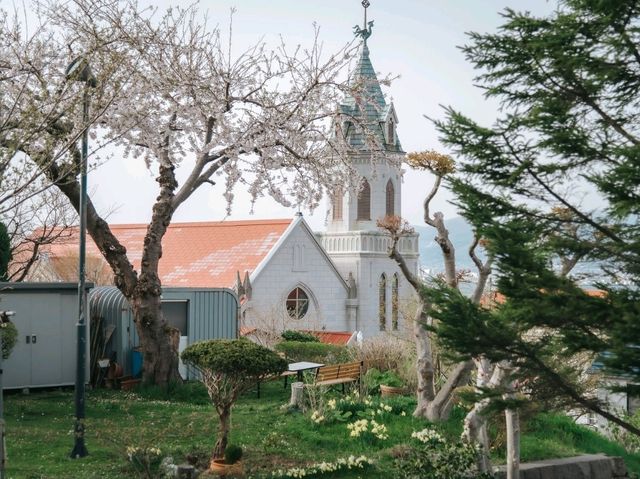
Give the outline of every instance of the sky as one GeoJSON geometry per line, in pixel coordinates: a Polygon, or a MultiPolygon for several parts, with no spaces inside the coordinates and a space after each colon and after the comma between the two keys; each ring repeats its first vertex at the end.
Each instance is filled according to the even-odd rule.
{"type": "MultiPolygon", "coordinates": [[[[498,105],[484,98],[481,90],[473,86],[475,72],[458,47],[467,42],[466,31],[493,32],[501,25],[500,13],[506,7],[539,15],[549,14],[557,4],[554,0],[371,0],[367,18],[374,21],[373,33],[368,42],[372,64],[381,77],[390,74],[398,77],[384,93],[393,101],[399,120],[397,131],[404,150],[408,152],[429,149],[447,152],[438,140],[434,125],[424,117],[443,118],[443,106],[454,107],[482,124],[491,124],[497,115],[498,105]]],[[[228,30],[230,10],[234,6],[236,11],[233,17],[233,50],[239,52],[263,38],[268,42],[278,42],[280,35],[289,46],[310,44],[315,22],[320,28],[320,40],[326,53],[336,51],[353,38],[353,25],[362,24],[363,10],[360,0],[201,0],[200,7],[207,12],[210,25],[219,25],[223,31],[228,30]]],[[[149,221],[152,205],[157,195],[157,185],[142,161],[116,156],[90,173],[89,186],[95,204],[101,212],[108,212],[109,223],[140,223],[149,221]]],[[[238,188],[231,216],[227,216],[222,187],[205,185],[177,210],[173,221],[205,221],[280,218],[292,217],[297,210],[284,207],[267,198],[260,199],[252,213],[248,194],[238,188]]],[[[431,186],[432,178],[429,174],[412,170],[406,167],[402,189],[402,215],[413,224],[422,224],[422,200],[431,186]]],[[[324,229],[327,206],[324,204],[313,213],[302,210],[305,218],[315,231],[324,229]]],[[[456,215],[455,208],[449,203],[451,196],[443,190],[434,201],[432,211],[442,211],[448,218],[456,215]]],[[[177,2],[157,1],[152,3],[141,1],[141,5],[151,5],[164,9],[177,2]]]]}

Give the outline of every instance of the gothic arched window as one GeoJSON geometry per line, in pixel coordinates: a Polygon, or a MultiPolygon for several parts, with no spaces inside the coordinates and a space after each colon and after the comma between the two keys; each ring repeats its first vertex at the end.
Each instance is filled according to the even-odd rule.
{"type": "Polygon", "coordinates": [[[301,287],[297,287],[291,291],[287,297],[285,305],[289,316],[294,319],[300,319],[304,317],[308,311],[309,305],[309,298],[306,292],[301,287]]]}
{"type": "Polygon", "coordinates": [[[332,216],[333,220],[343,220],[343,193],[341,189],[337,189],[334,193],[332,197],[332,207],[333,211],[332,216]]]}
{"type": "Polygon", "coordinates": [[[392,284],[392,291],[391,295],[392,305],[392,330],[398,330],[398,325],[399,313],[398,309],[399,291],[399,281],[397,273],[393,275],[392,284]]]}
{"type": "Polygon", "coordinates": [[[380,331],[386,331],[386,305],[387,301],[386,290],[386,277],[384,273],[380,276],[379,287],[379,327],[380,331]]]}
{"type": "Polygon", "coordinates": [[[359,195],[357,205],[357,220],[371,220],[371,189],[368,181],[364,178],[362,188],[359,195]]]}
{"type": "Polygon", "coordinates": [[[389,179],[386,186],[386,215],[391,216],[395,215],[395,191],[393,183],[391,179],[389,179]]]}

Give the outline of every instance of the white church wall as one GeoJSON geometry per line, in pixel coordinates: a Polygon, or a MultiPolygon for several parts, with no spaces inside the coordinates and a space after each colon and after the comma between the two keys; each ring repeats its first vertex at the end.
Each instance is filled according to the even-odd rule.
{"type": "Polygon", "coordinates": [[[345,284],[303,224],[299,222],[287,236],[282,244],[269,259],[252,283],[252,296],[247,308],[243,325],[247,326],[264,327],[268,326],[279,329],[324,329],[332,331],[353,331],[353,325],[348,324],[346,313],[347,288],[345,284]],[[303,318],[299,319],[290,318],[285,307],[285,302],[289,293],[296,287],[301,287],[310,297],[309,309],[303,318]]]}

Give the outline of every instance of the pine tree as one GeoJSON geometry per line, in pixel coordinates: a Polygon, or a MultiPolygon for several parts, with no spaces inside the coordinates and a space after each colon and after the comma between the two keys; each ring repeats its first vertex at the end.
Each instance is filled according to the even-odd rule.
{"type": "Polygon", "coordinates": [[[470,43],[462,49],[470,62],[481,72],[476,80],[487,96],[501,102],[501,115],[491,127],[482,126],[450,107],[444,120],[435,122],[445,144],[460,158],[458,176],[450,181],[463,214],[481,234],[494,257],[499,295],[493,309],[477,306],[446,285],[436,285],[430,295],[438,306],[432,314],[440,320],[436,328],[439,339],[454,352],[455,359],[466,359],[482,354],[495,363],[506,360],[515,366],[512,374],[529,400],[549,400],[559,407],[584,407],[639,435],[640,430],[606,409],[585,386],[585,370],[595,362],[605,374],[623,377],[630,382],[640,382],[640,121],[640,1],[564,0],[548,19],[508,10],[504,11],[504,23],[496,34],[470,34],[470,43]]]}
{"type": "Polygon", "coordinates": [[[0,221],[0,281],[7,281],[8,277],[8,266],[11,259],[11,248],[10,239],[6,225],[0,221]]]}

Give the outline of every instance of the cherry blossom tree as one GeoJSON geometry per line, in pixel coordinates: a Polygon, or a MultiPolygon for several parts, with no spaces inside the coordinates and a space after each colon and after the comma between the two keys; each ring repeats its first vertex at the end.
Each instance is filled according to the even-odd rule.
{"type": "Polygon", "coordinates": [[[317,206],[325,188],[340,184],[357,185],[355,173],[348,160],[347,147],[333,125],[342,124],[336,117],[339,100],[358,84],[349,86],[346,73],[353,49],[350,45],[332,55],[324,56],[317,32],[309,48],[297,47],[291,50],[283,43],[270,50],[263,42],[235,55],[230,38],[206,24],[206,15],[195,6],[167,10],[141,9],[133,0],[120,2],[93,0],[44,0],[35,4],[39,22],[35,33],[28,35],[18,19],[4,14],[0,63],[7,100],[14,105],[12,128],[0,133],[0,148],[24,154],[68,199],[75,209],[79,209],[79,154],[77,143],[83,129],[81,101],[86,86],[65,77],[65,68],[73,58],[83,54],[97,80],[91,94],[90,124],[95,124],[95,140],[99,145],[114,144],[130,159],[143,159],[157,175],[158,191],[147,230],[140,265],[137,269],[93,203],[89,199],[87,225],[89,234],[114,272],[114,282],[131,304],[144,358],[143,380],[163,384],[177,377],[177,355],[170,343],[160,305],[161,282],[158,273],[163,237],[177,209],[199,188],[215,186],[221,193],[221,208],[231,208],[234,186],[244,183],[254,199],[267,194],[284,205],[317,206]],[[186,169],[186,179],[179,185],[175,170],[186,169]],[[28,126],[31,136],[23,137],[28,126]]]}

